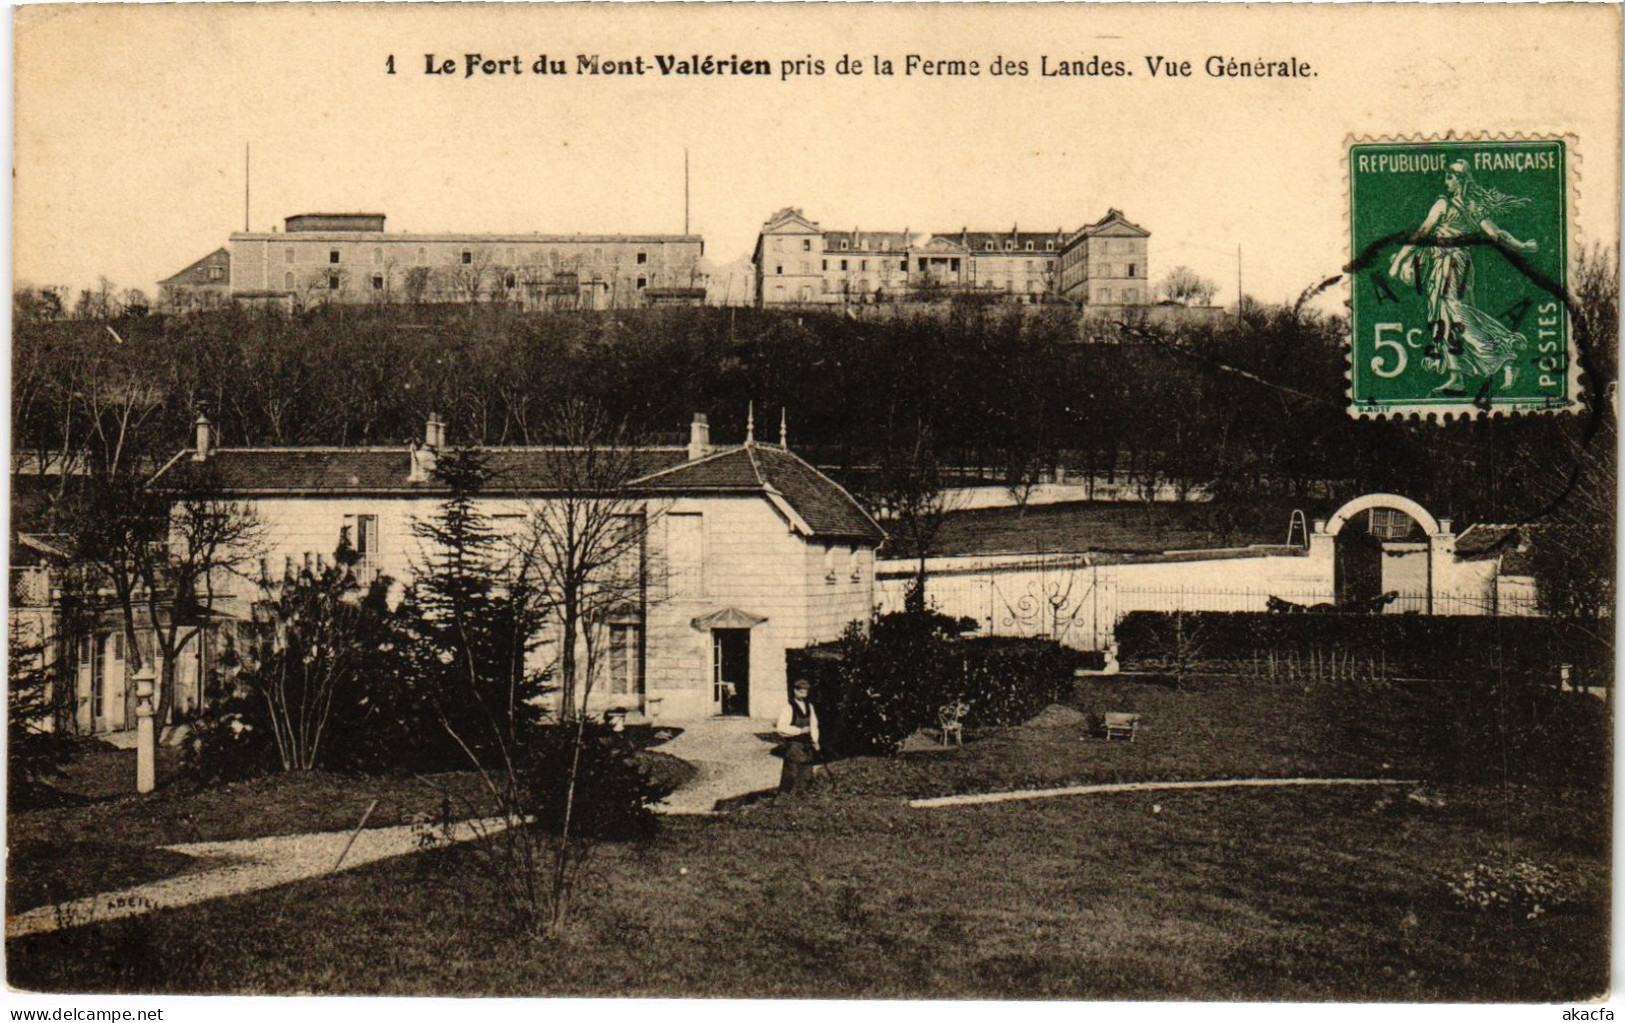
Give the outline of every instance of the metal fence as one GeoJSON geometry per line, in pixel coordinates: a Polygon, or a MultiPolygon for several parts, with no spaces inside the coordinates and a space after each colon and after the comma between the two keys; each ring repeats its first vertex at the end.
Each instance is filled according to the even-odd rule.
{"type": "MultiPolygon", "coordinates": [[[[927,603],[941,613],[974,620],[982,635],[1051,638],[1076,649],[1099,650],[1111,643],[1116,624],[1132,611],[1264,612],[1272,609],[1272,598],[1307,608],[1332,602],[1328,590],[1301,586],[1280,588],[1175,586],[1146,585],[1120,579],[1110,568],[1035,565],[974,573],[933,575],[926,582],[927,603]]],[[[1525,616],[1539,614],[1530,594],[1434,594],[1430,602],[1427,594],[1402,594],[1381,613],[1429,613],[1434,615],[1525,616]]],[[[881,611],[902,610],[912,577],[883,576],[876,582],[881,611]]]]}

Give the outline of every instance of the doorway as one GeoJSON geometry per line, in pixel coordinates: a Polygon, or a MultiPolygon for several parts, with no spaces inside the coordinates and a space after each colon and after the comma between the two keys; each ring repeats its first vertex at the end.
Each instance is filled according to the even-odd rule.
{"type": "Polygon", "coordinates": [[[712,630],[713,642],[713,711],[724,716],[749,716],[750,648],[750,630],[743,628],[719,628],[712,630]]]}

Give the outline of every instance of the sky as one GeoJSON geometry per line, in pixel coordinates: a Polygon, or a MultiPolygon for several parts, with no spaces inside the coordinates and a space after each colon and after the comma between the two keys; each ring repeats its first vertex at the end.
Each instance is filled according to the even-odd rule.
{"type": "Polygon", "coordinates": [[[248,225],[265,231],[296,212],[374,211],[396,232],[681,232],[686,148],[690,166],[691,225],[717,265],[747,256],[762,222],[778,208],[795,205],[826,228],[1074,230],[1116,208],[1149,231],[1151,279],[1184,264],[1220,285],[1220,301],[1233,301],[1239,264],[1247,294],[1278,302],[1337,272],[1347,254],[1342,152],[1349,133],[1572,132],[1581,158],[1577,225],[1583,240],[1615,244],[1619,214],[1619,15],[1616,7],[893,6],[847,5],[530,7],[501,5],[275,6],[23,8],[16,23],[14,278],[26,284],[88,287],[99,277],[147,292],[245,226],[245,146],[253,149],[248,225]],[[660,76],[655,54],[766,58],[767,76],[660,76]],[[1269,80],[1209,77],[1203,63],[1213,56],[1308,61],[1314,76],[1269,80]],[[645,76],[535,75],[531,67],[543,53],[576,70],[579,55],[646,59],[645,76]],[[1039,62],[1120,60],[1129,76],[1042,76],[1039,62]],[[906,55],[980,62],[982,75],[904,74],[906,55]],[[467,53],[520,58],[525,74],[463,76],[467,53]],[[1152,77],[1150,56],[1191,62],[1191,77],[1152,77]],[[823,60],[825,74],[780,78],[782,61],[823,60]],[[990,75],[995,59],[1027,62],[1028,76],[990,75]],[[425,75],[426,54],[456,62],[453,75],[425,75]],[[864,75],[834,74],[843,53],[864,61],[864,75]],[[893,60],[896,76],[874,75],[875,55],[893,60]]]}

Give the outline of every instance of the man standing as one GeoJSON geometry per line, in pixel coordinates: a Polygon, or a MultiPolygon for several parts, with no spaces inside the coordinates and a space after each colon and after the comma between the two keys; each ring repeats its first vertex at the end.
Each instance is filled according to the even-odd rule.
{"type": "Polygon", "coordinates": [[[792,684],[792,695],[782,711],[776,723],[776,732],[784,741],[783,757],[784,761],[779,788],[780,793],[794,793],[803,790],[810,779],[819,748],[819,730],[816,712],[809,698],[810,686],[805,679],[796,679],[792,684]]]}

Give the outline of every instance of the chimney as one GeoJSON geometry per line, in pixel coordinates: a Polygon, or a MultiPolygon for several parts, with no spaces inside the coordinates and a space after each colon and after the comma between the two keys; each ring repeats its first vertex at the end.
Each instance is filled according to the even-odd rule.
{"type": "Polygon", "coordinates": [[[710,433],[707,413],[696,413],[691,424],[690,433],[690,438],[687,451],[688,459],[693,460],[704,457],[710,453],[710,433]]]}
{"type": "Polygon", "coordinates": [[[427,419],[425,431],[425,440],[423,444],[412,443],[409,448],[409,457],[410,461],[408,481],[415,483],[427,482],[432,476],[437,464],[437,455],[444,443],[445,435],[445,424],[437,413],[431,413],[427,419]]]}
{"type": "Polygon", "coordinates": [[[215,438],[212,424],[204,412],[200,411],[195,421],[195,445],[192,457],[193,461],[201,462],[206,461],[215,451],[215,438]]]}

